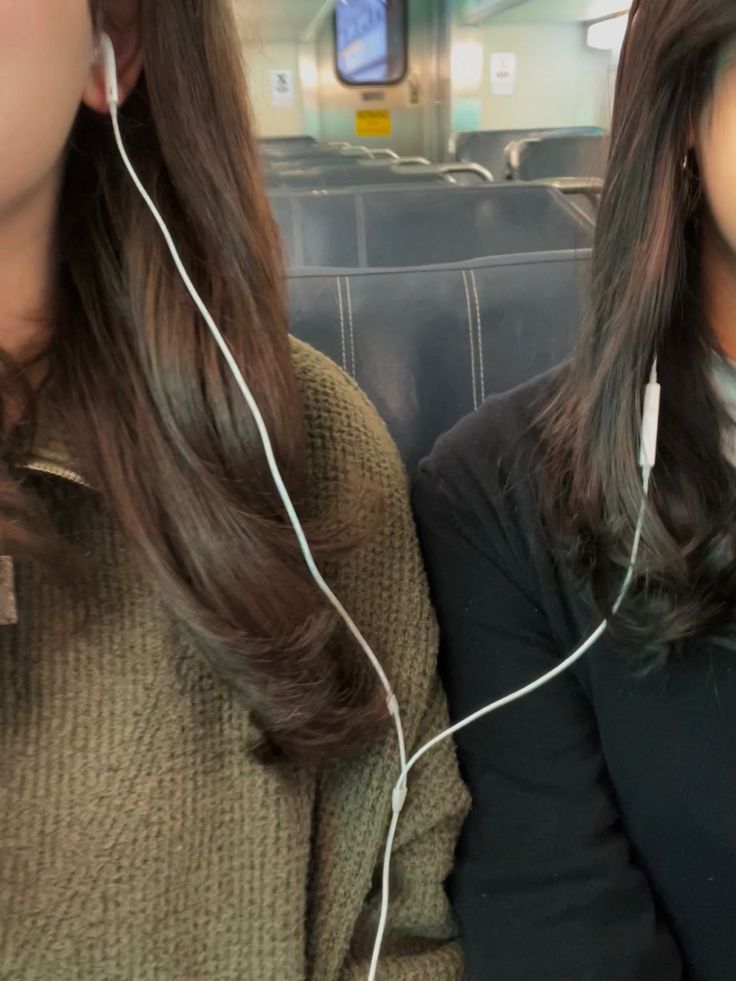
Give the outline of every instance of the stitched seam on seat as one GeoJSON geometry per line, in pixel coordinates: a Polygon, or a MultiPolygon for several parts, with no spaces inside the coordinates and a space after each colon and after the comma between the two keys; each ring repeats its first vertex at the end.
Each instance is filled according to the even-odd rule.
{"type": "Polygon", "coordinates": [[[477,389],[475,347],[473,329],[473,322],[470,292],[468,281],[467,272],[464,269],[462,273],[466,296],[469,338],[470,346],[473,407],[477,410],[479,406],[477,389]]]}
{"type": "Polygon", "coordinates": [[[482,331],[482,324],[481,311],[475,271],[471,270],[470,274],[475,301],[477,320],[478,354],[480,381],[480,397],[481,403],[485,402],[486,397],[485,374],[483,346],[482,331]]]}
{"type": "Polygon", "coordinates": [[[346,347],[345,320],[341,281],[337,276],[336,281],[338,298],[340,325],[341,346],[342,358],[342,364],[343,370],[347,372],[347,354],[346,347]]]}
{"type": "Polygon", "coordinates": [[[301,202],[294,198],[289,201],[292,215],[292,224],[294,251],[294,264],[298,267],[305,266],[302,213],[302,209],[301,202]]]}
{"type": "Polygon", "coordinates": [[[348,318],[350,342],[351,372],[353,378],[357,378],[356,359],[355,340],[354,323],[352,301],[351,287],[349,277],[344,278],[346,292],[348,311],[348,318]]]}
{"type": "Polygon", "coordinates": [[[362,194],[357,194],[355,200],[355,207],[356,229],[358,260],[358,264],[360,268],[368,267],[368,255],[367,232],[365,212],[365,204],[362,194]]]}

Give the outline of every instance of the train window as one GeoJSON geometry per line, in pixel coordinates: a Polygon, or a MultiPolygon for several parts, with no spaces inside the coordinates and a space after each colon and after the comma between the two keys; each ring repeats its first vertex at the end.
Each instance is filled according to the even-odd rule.
{"type": "Polygon", "coordinates": [[[338,0],[335,13],[336,69],[339,79],[346,85],[356,86],[396,84],[404,78],[408,67],[407,37],[408,29],[407,0],[338,0]]]}

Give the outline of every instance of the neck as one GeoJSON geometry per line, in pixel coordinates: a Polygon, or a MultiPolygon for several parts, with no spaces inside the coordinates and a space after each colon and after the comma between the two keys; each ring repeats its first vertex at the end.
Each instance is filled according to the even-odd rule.
{"type": "Polygon", "coordinates": [[[731,360],[736,361],[736,256],[709,220],[704,234],[703,247],[703,276],[705,305],[712,332],[722,353],[731,360]]]}
{"type": "Polygon", "coordinates": [[[20,364],[29,364],[43,357],[52,336],[52,303],[54,223],[56,190],[56,181],[49,181],[49,186],[36,190],[28,199],[5,213],[0,212],[0,349],[5,356],[20,364]]]}

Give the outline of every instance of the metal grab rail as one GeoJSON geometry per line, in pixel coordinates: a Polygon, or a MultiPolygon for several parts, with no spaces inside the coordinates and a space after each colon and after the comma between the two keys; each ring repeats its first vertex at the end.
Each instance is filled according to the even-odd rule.
{"type": "Polygon", "coordinates": [[[400,157],[395,154],[392,158],[387,158],[364,160],[360,159],[360,166],[367,168],[381,166],[401,167],[410,166],[432,166],[430,161],[426,158],[422,157],[400,157]]]}
{"type": "Polygon", "coordinates": [[[457,183],[450,174],[445,174],[441,169],[439,165],[433,165],[429,163],[415,164],[417,163],[401,163],[390,168],[393,172],[403,175],[410,175],[425,176],[428,174],[436,175],[448,183],[455,184],[457,183]]]}
{"type": "Polygon", "coordinates": [[[605,179],[594,177],[560,177],[558,178],[544,178],[528,182],[529,184],[550,185],[566,194],[585,194],[590,193],[600,195],[604,189],[605,183],[605,179]]]}
{"type": "Polygon", "coordinates": [[[373,159],[386,158],[396,160],[400,159],[399,155],[394,151],[388,148],[383,148],[379,149],[368,150],[373,159]]]}
{"type": "Polygon", "coordinates": [[[373,152],[368,147],[362,146],[347,145],[343,147],[338,148],[338,155],[342,157],[351,158],[349,157],[371,158],[373,152]]]}
{"type": "Polygon", "coordinates": [[[582,214],[594,220],[597,218],[601,197],[605,184],[604,179],[596,178],[565,177],[563,178],[541,179],[529,182],[527,184],[548,186],[554,188],[566,196],[580,196],[586,198],[592,209],[592,214],[586,212],[584,208],[574,201],[568,202],[582,214]]]}
{"type": "Polygon", "coordinates": [[[339,155],[347,157],[356,156],[362,157],[365,156],[372,159],[386,158],[396,160],[400,159],[399,155],[390,148],[372,148],[364,146],[358,146],[344,142],[337,142],[326,145],[330,148],[338,151],[339,155]]]}
{"type": "Polygon", "coordinates": [[[481,177],[484,183],[494,183],[494,179],[493,175],[488,169],[477,163],[451,162],[451,163],[436,165],[441,172],[450,175],[457,173],[472,173],[481,177]]]}
{"type": "Polygon", "coordinates": [[[598,204],[605,185],[605,180],[601,178],[562,177],[560,178],[546,178],[528,182],[532,184],[551,186],[566,195],[582,195],[588,198],[596,205],[598,204]]]}
{"type": "Polygon", "coordinates": [[[425,157],[419,156],[414,157],[401,157],[396,160],[396,166],[432,166],[431,161],[425,157]]]}
{"type": "Polygon", "coordinates": [[[462,173],[471,173],[480,176],[484,183],[493,183],[493,177],[487,169],[479,165],[459,163],[455,164],[432,164],[424,158],[418,158],[423,162],[419,163],[410,162],[410,157],[391,168],[398,173],[420,175],[430,173],[437,174],[448,183],[457,185],[459,183],[452,175],[462,173]]]}

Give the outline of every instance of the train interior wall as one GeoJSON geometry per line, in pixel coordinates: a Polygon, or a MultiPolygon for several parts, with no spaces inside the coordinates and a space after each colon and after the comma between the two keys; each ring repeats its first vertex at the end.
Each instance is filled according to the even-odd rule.
{"type": "Polygon", "coordinates": [[[322,142],[339,141],[391,147],[402,155],[422,155],[438,161],[446,158],[450,133],[464,130],[609,125],[616,65],[613,53],[588,47],[586,34],[589,15],[602,0],[531,0],[475,24],[469,22],[463,5],[442,0],[409,0],[409,64],[406,78],[396,86],[352,88],[340,83],[335,70],[334,37],[330,4],[318,6],[306,27],[290,38],[288,22],[263,33],[256,11],[244,31],[244,52],[257,128],[261,137],[307,133],[322,142]],[[491,80],[491,54],[510,53],[517,58],[513,94],[493,94],[491,80]],[[391,136],[366,137],[356,130],[356,112],[368,109],[387,110],[391,119],[391,136]],[[290,96],[280,104],[274,100],[272,72],[288,71],[291,84],[290,96]]]}

